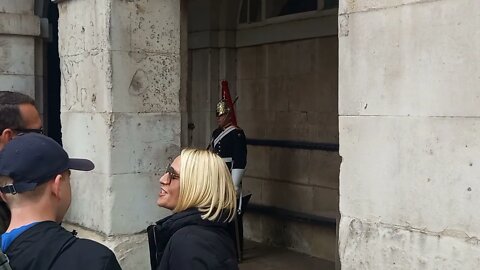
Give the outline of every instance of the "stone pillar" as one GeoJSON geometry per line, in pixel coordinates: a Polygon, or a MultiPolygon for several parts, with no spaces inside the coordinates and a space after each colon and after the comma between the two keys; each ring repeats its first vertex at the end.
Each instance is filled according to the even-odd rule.
{"type": "Polygon", "coordinates": [[[343,0],[339,12],[339,72],[340,154],[343,158],[340,174],[340,204],[341,220],[339,232],[340,253],[342,269],[383,269],[476,269],[480,260],[480,216],[477,208],[480,203],[480,158],[480,97],[479,93],[480,77],[480,35],[478,30],[480,2],[476,0],[441,0],[349,1],[343,0]]]}
{"type": "Polygon", "coordinates": [[[124,269],[149,269],[149,261],[145,230],[147,226],[170,213],[155,206],[159,187],[158,180],[169,158],[179,154],[181,117],[180,108],[180,0],[158,0],[152,1],[76,0],[59,2],[59,47],[61,62],[62,83],[61,112],[63,139],[64,144],[71,156],[83,156],[91,158],[97,166],[92,173],[73,174],[73,199],[67,220],[89,230],[89,235],[104,242],[115,251],[124,269]]]}
{"type": "Polygon", "coordinates": [[[41,62],[43,55],[41,43],[36,44],[36,40],[40,37],[41,32],[40,23],[40,18],[34,14],[35,0],[0,0],[0,90],[6,90],[20,92],[34,97],[41,94],[42,88],[42,81],[43,71],[41,62]]]}

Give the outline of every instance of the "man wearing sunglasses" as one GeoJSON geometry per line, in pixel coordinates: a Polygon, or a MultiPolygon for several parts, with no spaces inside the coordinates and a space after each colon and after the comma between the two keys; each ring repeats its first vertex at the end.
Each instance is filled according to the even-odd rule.
{"type": "MultiPolygon", "coordinates": [[[[42,126],[42,122],[38,110],[36,109],[34,100],[27,95],[21,93],[8,91],[0,91],[0,150],[2,150],[7,143],[20,133],[28,133],[32,132],[39,133],[43,133],[42,126]]],[[[10,220],[10,212],[6,204],[0,200],[0,233],[3,233],[8,227],[10,220]]]]}

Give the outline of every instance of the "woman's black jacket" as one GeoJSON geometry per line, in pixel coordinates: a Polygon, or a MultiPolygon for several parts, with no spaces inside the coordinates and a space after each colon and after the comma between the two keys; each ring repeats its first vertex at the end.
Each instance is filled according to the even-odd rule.
{"type": "Polygon", "coordinates": [[[154,225],[149,226],[147,230],[149,239],[150,257],[152,270],[194,270],[207,269],[238,270],[233,240],[232,240],[227,231],[227,224],[222,222],[215,222],[201,219],[201,213],[196,209],[189,209],[170,216],[159,221],[154,225]]]}

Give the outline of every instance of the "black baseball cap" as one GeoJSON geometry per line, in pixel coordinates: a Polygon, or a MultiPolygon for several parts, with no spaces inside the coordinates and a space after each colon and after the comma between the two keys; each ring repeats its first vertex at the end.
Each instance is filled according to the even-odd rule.
{"type": "Polygon", "coordinates": [[[69,169],[74,170],[89,171],[94,169],[94,164],[90,160],[84,159],[76,159],[70,158],[64,149],[54,140],[44,135],[35,133],[20,134],[6,144],[2,151],[0,151],[0,176],[6,176],[13,179],[13,183],[0,188],[1,193],[10,193],[14,194],[33,190],[37,186],[48,181],[57,175],[69,169]]]}

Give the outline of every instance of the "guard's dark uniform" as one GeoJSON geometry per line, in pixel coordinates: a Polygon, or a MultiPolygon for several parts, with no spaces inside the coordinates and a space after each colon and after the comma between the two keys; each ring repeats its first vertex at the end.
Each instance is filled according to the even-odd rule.
{"type": "Polygon", "coordinates": [[[246,165],[247,151],[245,135],[242,129],[235,126],[229,126],[223,129],[220,127],[213,131],[211,143],[209,149],[220,156],[226,163],[232,174],[232,179],[238,194],[240,196],[237,202],[238,209],[235,221],[229,224],[229,229],[230,233],[235,242],[238,261],[241,261],[243,246],[243,215],[241,191],[241,181],[246,165]]]}
{"type": "Polygon", "coordinates": [[[225,129],[219,128],[213,131],[211,144],[210,149],[224,159],[230,171],[233,169],[245,169],[246,165],[247,151],[245,135],[242,129],[238,128],[239,127],[229,126],[225,130],[231,129],[230,131],[226,131],[226,134],[221,134],[225,129]],[[223,136],[220,139],[219,136],[223,136]]]}

